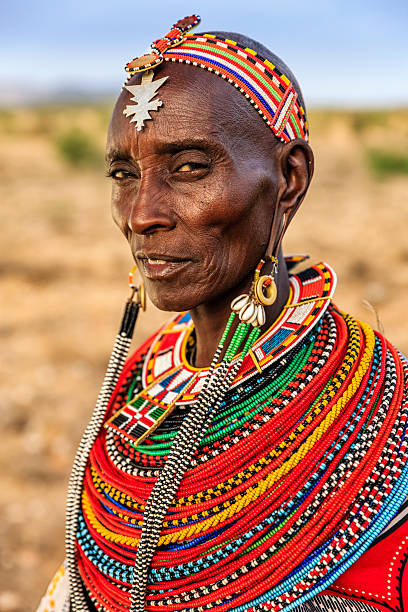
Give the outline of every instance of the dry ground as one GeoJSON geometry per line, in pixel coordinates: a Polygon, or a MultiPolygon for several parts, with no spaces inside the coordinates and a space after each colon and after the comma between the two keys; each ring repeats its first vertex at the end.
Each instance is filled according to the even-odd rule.
{"type": "MultiPolygon", "coordinates": [[[[0,329],[2,354],[0,408],[1,435],[0,610],[4,612],[25,612],[33,610],[63,554],[64,508],[65,489],[72,458],[82,430],[92,410],[127,290],[127,273],[131,262],[126,245],[109,217],[109,185],[100,162],[109,108],[73,106],[0,112],[0,117],[1,275],[0,329]],[[83,164],[77,167],[68,160],[77,153],[83,156],[83,164]],[[75,144],[78,133],[86,140],[75,144]]],[[[377,315],[388,337],[403,350],[408,353],[408,328],[406,313],[408,293],[408,246],[406,238],[408,177],[403,159],[408,149],[408,110],[383,113],[317,112],[311,114],[312,143],[317,157],[316,175],[306,203],[288,233],[285,252],[309,253],[313,261],[327,260],[339,273],[336,303],[377,328],[377,315]],[[373,148],[387,154],[394,148],[402,155],[400,167],[385,168],[383,177],[374,175],[367,164],[367,153],[373,148]]],[[[148,313],[140,317],[135,340],[140,343],[166,316],[149,306],[148,313]]]]}

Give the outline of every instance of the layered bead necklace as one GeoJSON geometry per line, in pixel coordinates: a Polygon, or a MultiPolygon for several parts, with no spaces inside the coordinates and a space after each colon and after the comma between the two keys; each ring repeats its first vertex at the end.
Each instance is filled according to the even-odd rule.
{"type": "Polygon", "coordinates": [[[393,517],[407,494],[408,481],[406,432],[408,368],[391,345],[378,334],[327,304],[334,286],[330,269],[320,264],[291,279],[292,295],[280,322],[260,339],[258,330],[238,327],[221,363],[217,363],[230,328],[225,331],[211,367],[204,372],[187,366],[185,350],[192,329],[189,317],[179,316],[129,362],[99,423],[106,422],[82,447],[90,448],[85,465],[82,458],[83,485],[79,486],[80,474],[76,474],[77,514],[70,517],[71,532],[75,521],[72,573],[79,569],[71,583],[73,611],[86,610],[81,582],[98,610],[121,611],[157,610],[196,612],[209,609],[243,611],[292,609],[328,586],[359,557],[393,517]],[[175,408],[152,433],[138,442],[133,434],[139,431],[141,410],[156,410],[168,402],[176,397],[175,408]],[[323,282],[318,296],[309,288],[318,280],[323,282]],[[177,360],[177,350],[185,351],[181,366],[177,360]],[[152,408],[144,406],[150,397],[152,408]]]}

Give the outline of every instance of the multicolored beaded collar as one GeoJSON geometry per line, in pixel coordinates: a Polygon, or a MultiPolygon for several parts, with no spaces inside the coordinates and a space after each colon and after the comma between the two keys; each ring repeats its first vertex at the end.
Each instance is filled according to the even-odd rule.
{"type": "MultiPolygon", "coordinates": [[[[235,41],[210,34],[197,35],[197,37],[186,32],[200,23],[200,16],[192,15],[177,22],[164,37],[153,42],[151,52],[134,59],[127,64],[125,68],[131,75],[153,69],[164,61],[180,62],[203,68],[221,77],[233,85],[248,99],[276,136],[284,142],[288,142],[297,138],[308,140],[308,127],[305,112],[298,99],[298,94],[290,81],[274,64],[251,49],[242,47],[235,41]]],[[[138,86],[133,86],[131,92],[135,90],[138,86]]],[[[159,110],[153,107],[148,110],[159,110]]],[[[126,110],[125,115],[132,111],[126,110]]]]}
{"type": "MultiPolygon", "coordinates": [[[[193,324],[189,313],[184,313],[175,317],[161,330],[152,342],[144,362],[142,377],[143,390],[134,398],[111,417],[105,426],[133,443],[138,443],[154,424],[176,406],[188,405],[197,401],[208,373],[208,368],[196,369],[186,360],[186,346],[193,329],[193,324]]],[[[260,337],[244,360],[239,372],[232,385],[232,389],[262,372],[298,345],[317,324],[325,312],[334,293],[337,281],[335,273],[328,264],[321,263],[290,277],[290,293],[288,301],[280,316],[266,333],[260,337]]]]}
{"type": "MultiPolygon", "coordinates": [[[[108,427],[98,430],[85,470],[74,540],[78,587],[84,586],[97,610],[115,612],[137,611],[194,612],[248,612],[300,610],[299,606],[327,588],[362,555],[398,512],[408,488],[408,367],[393,347],[380,335],[328,303],[335,281],[330,269],[322,264],[297,275],[300,306],[290,299],[292,314],[312,303],[320,310],[300,314],[289,337],[290,352],[278,340],[280,357],[253,376],[232,385],[206,423],[176,491],[163,514],[146,581],[139,598],[139,557],[146,521],[150,521],[150,497],[169,462],[180,431],[195,411],[181,405],[142,446],[128,442],[127,415],[123,410],[139,397],[147,377],[146,355],[151,339],[126,364],[107,410],[108,427]],[[117,429],[110,426],[112,414],[124,417],[117,429]],[[299,332],[304,325],[309,332],[298,342],[299,332]]],[[[177,324],[180,336],[186,337],[190,324],[183,316],[164,328],[153,342],[160,354],[168,331],[172,335],[177,324]]],[[[159,385],[153,404],[172,382],[162,361],[159,385]]],[[[77,596],[72,609],[83,612],[90,609],[77,596]]],[[[260,346],[264,347],[269,335],[259,338],[260,346]]],[[[176,457],[177,465],[184,460],[181,451],[176,457]]],[[[275,333],[290,325],[287,319],[275,333]]],[[[183,361],[181,371],[189,370],[183,361]]]]}

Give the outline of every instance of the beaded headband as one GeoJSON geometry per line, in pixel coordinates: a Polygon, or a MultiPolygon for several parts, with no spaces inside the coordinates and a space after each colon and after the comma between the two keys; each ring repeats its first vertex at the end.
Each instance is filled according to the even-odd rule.
{"type": "MultiPolygon", "coordinates": [[[[200,23],[200,16],[192,15],[177,22],[164,37],[153,42],[151,52],[134,59],[126,65],[125,70],[130,73],[130,78],[133,74],[153,69],[164,61],[178,62],[201,67],[221,77],[233,85],[248,99],[276,136],[284,142],[288,142],[297,138],[308,140],[308,127],[305,112],[298,100],[298,94],[290,81],[274,64],[251,49],[241,47],[237,42],[210,34],[197,35],[188,34],[186,32],[200,23]]],[[[156,100],[156,106],[146,110],[158,110],[159,105],[156,100]]],[[[132,111],[126,110],[125,114],[129,115],[132,111]]],[[[137,85],[131,89],[133,94],[137,85]]]]}

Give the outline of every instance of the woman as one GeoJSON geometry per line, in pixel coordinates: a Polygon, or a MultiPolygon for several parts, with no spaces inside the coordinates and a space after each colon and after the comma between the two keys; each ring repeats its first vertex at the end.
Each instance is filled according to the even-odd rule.
{"type": "Polygon", "coordinates": [[[338,310],[331,302],[336,283],[334,271],[326,264],[313,265],[297,275],[288,272],[301,258],[283,258],[280,242],[305,195],[314,171],[303,99],[297,81],[282,61],[259,44],[240,35],[217,32],[194,36],[186,33],[200,20],[194,15],[178,22],[164,38],[154,41],[151,52],[127,64],[130,77],[117,102],[110,125],[107,148],[108,170],[113,182],[113,217],[126,237],[151,300],[161,309],[182,312],[148,341],[122,367],[143,293],[131,283],[132,292],[96,409],[79,448],[71,477],[67,511],[67,560],[39,609],[133,611],[272,610],[402,610],[408,601],[408,580],[404,572],[408,549],[408,529],[403,517],[408,487],[406,424],[407,408],[407,362],[381,335],[338,310]]]}

